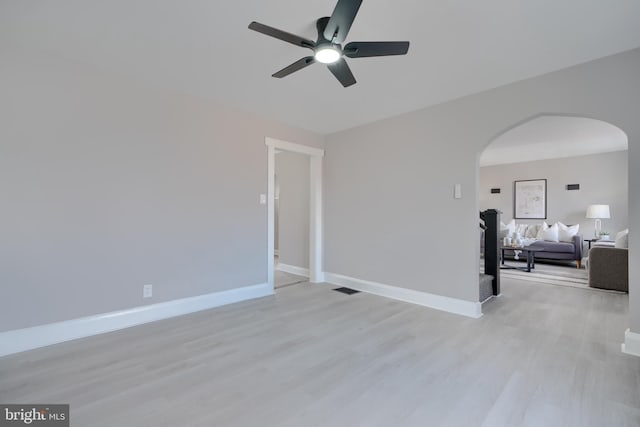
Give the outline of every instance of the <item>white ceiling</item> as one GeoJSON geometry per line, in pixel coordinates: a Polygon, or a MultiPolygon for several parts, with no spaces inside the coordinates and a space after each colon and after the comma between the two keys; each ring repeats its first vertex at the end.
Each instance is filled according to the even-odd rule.
{"type": "Polygon", "coordinates": [[[306,55],[309,51],[248,30],[247,25],[254,20],[316,40],[315,19],[331,14],[336,0],[256,0],[234,1],[204,0],[3,0],[0,4],[0,39],[53,51],[68,58],[136,79],[142,83],[207,98],[214,102],[231,105],[297,126],[323,133],[329,133],[442,102],[640,46],[640,0],[500,0],[464,1],[365,0],[346,41],[389,40],[411,40],[408,56],[348,60],[359,83],[344,89],[322,65],[316,64],[281,80],[270,77],[272,73],[306,55]]]}
{"type": "Polygon", "coordinates": [[[486,166],[546,159],[561,158],[617,151],[628,150],[628,139],[626,134],[619,128],[606,122],[587,118],[558,116],[540,116],[506,132],[494,140],[481,155],[480,166],[486,166]]]}

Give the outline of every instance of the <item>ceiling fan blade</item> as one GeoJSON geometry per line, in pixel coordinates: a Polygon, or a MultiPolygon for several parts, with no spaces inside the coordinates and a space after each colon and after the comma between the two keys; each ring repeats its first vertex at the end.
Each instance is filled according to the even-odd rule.
{"type": "Polygon", "coordinates": [[[409,47],[409,41],[391,41],[389,42],[350,42],[344,47],[343,51],[346,56],[351,58],[372,57],[379,56],[402,55],[407,54],[409,47]]]}
{"type": "Polygon", "coordinates": [[[362,2],[362,0],[338,0],[334,10],[324,30],[324,37],[331,42],[339,44],[345,40],[362,2]]]}
{"type": "Polygon", "coordinates": [[[340,58],[337,62],[333,63],[327,64],[328,68],[344,87],[349,87],[357,82],[344,58],[340,58]]]}
{"type": "Polygon", "coordinates": [[[279,71],[273,74],[272,77],[278,78],[282,78],[287,76],[312,64],[316,62],[313,56],[307,56],[309,57],[302,58],[279,71]]]}
{"type": "Polygon", "coordinates": [[[248,28],[261,33],[281,40],[298,46],[313,49],[315,46],[315,42],[293,34],[268,26],[254,21],[249,24],[248,28]]]}

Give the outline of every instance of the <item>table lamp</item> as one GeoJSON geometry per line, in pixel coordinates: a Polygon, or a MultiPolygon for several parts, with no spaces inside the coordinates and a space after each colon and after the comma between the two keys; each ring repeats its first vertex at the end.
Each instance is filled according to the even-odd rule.
{"type": "Polygon", "coordinates": [[[586,212],[586,218],[595,219],[595,238],[599,238],[601,231],[601,219],[606,219],[610,218],[610,209],[609,205],[596,204],[594,205],[589,205],[586,212]]]}

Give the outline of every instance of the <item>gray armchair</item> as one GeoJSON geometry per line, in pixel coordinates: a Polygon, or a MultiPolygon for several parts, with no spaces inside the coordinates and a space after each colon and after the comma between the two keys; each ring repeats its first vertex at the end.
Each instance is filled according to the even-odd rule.
{"type": "Polygon", "coordinates": [[[589,286],[597,288],[615,290],[628,292],[628,249],[617,248],[613,247],[598,247],[596,246],[590,249],[588,259],[589,286]]]}

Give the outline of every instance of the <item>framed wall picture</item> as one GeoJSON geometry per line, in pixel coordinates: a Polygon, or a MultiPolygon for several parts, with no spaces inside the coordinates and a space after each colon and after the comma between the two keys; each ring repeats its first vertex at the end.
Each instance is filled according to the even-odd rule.
{"type": "Polygon", "coordinates": [[[536,180],[523,180],[514,182],[514,219],[547,219],[547,179],[538,179],[536,180]]]}

